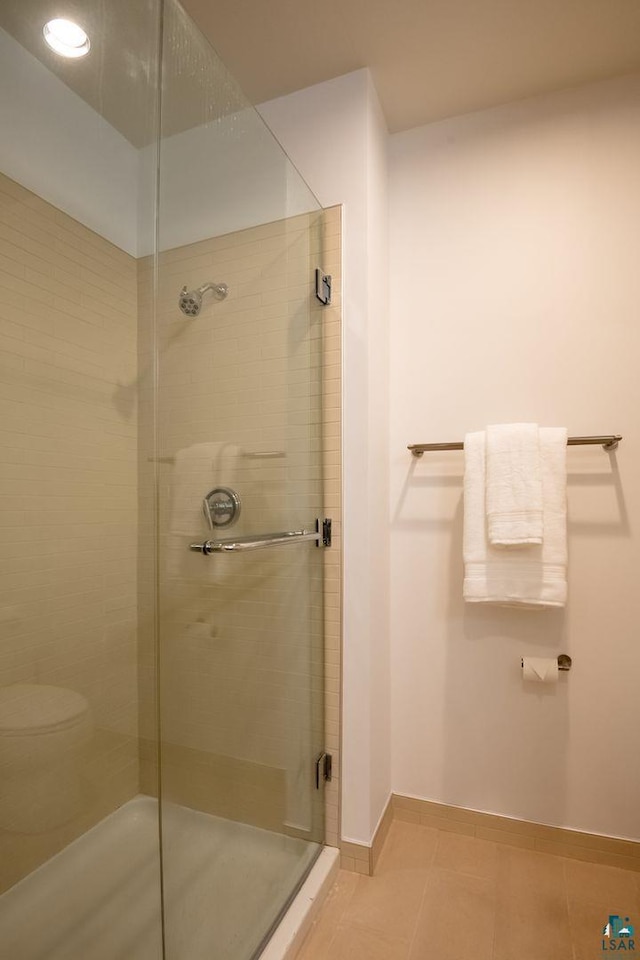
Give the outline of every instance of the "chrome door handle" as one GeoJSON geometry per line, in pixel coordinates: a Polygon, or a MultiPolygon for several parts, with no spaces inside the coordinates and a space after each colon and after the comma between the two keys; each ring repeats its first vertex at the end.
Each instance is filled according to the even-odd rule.
{"type": "Polygon", "coordinates": [[[306,530],[281,532],[227,539],[215,540],[208,540],[203,543],[190,543],[189,550],[207,555],[222,552],[237,552],[264,549],[268,547],[300,542],[313,541],[318,545],[331,546],[331,520],[327,518],[321,522],[316,522],[317,529],[314,533],[306,530]]]}

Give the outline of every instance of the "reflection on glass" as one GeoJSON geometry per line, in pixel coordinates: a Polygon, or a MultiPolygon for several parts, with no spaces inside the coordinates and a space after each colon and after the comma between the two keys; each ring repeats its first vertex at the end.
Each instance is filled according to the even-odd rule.
{"type": "Polygon", "coordinates": [[[148,618],[137,597],[137,390],[138,256],[153,228],[153,178],[147,175],[154,142],[159,4],[88,2],[73,11],[91,39],[90,56],[67,61],[44,44],[43,27],[53,11],[44,4],[6,1],[0,8],[0,124],[5,132],[0,147],[0,670],[0,955],[27,960],[110,960],[117,956],[159,960],[161,950],[157,800],[141,795],[138,636],[148,618]]]}
{"type": "Polygon", "coordinates": [[[321,438],[321,322],[312,290],[323,218],[316,201],[218,59],[175,2],[165,7],[160,168],[159,251],[157,286],[159,487],[162,830],[167,956],[173,960],[248,960],[258,949],[317,855],[324,837],[323,795],[314,787],[315,760],[322,748],[323,637],[322,550],[309,541],[250,552],[205,556],[189,550],[189,544],[215,537],[245,537],[313,528],[322,511],[321,438]],[[180,290],[193,291],[211,276],[226,283],[225,299],[203,298],[190,316],[176,300],[180,290]],[[234,514],[232,494],[218,495],[218,514],[203,511],[203,500],[216,490],[231,491],[242,506],[234,514]]]}

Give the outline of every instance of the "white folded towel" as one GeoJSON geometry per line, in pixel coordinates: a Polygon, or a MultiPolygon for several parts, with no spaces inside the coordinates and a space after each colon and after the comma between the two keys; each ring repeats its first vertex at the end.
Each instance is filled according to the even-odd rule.
{"type": "Polygon", "coordinates": [[[542,488],[539,449],[539,433],[537,423],[517,423],[488,426],[486,432],[486,500],[487,530],[489,542],[495,546],[517,546],[542,543],[543,532],[542,488]]]}
{"type": "Polygon", "coordinates": [[[203,514],[203,499],[216,486],[235,487],[240,449],[232,443],[210,443],[196,444],[177,452],[171,479],[170,501],[165,556],[165,569],[168,577],[182,579],[192,582],[222,582],[233,567],[227,562],[229,557],[205,556],[189,550],[189,543],[230,535],[217,530],[213,534],[203,514]]]}
{"type": "Polygon", "coordinates": [[[465,436],[464,520],[463,549],[465,569],[463,593],[465,601],[538,606],[565,606],[567,593],[566,573],[567,561],[566,515],[566,453],[567,431],[563,428],[540,428],[539,433],[543,514],[543,542],[512,551],[491,545],[488,541],[485,507],[485,448],[486,440],[484,431],[465,436]]]}

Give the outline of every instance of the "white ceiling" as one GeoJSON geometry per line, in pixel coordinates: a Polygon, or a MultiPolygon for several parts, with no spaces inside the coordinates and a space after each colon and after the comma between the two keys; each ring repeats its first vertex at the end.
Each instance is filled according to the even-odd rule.
{"type": "MultiPolygon", "coordinates": [[[[216,50],[250,101],[257,104],[365,66],[370,68],[392,133],[439,119],[586,82],[640,70],[640,0],[322,0],[183,0],[184,5],[216,50]]],[[[157,46],[158,0],[0,0],[0,25],[138,147],[152,140],[155,114],[153,60],[157,46]],[[42,24],[53,15],[76,17],[92,36],[92,51],[85,60],[66,61],[48,51],[42,40],[42,24]]],[[[167,63],[163,96],[163,132],[178,132],[240,108],[245,101],[223,69],[194,36],[177,8],[169,3],[165,12],[167,63]]]]}
{"type": "Polygon", "coordinates": [[[252,102],[259,103],[366,66],[370,68],[392,133],[439,119],[562,88],[640,69],[640,0],[362,0],[205,0],[183,0],[185,7],[209,39],[252,102]]]}

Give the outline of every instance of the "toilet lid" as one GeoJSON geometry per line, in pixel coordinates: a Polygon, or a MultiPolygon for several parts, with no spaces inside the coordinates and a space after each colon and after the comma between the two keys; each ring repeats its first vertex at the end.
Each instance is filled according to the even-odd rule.
{"type": "Polygon", "coordinates": [[[69,689],[54,686],[37,684],[15,684],[0,689],[0,735],[25,735],[56,730],[72,725],[88,712],[88,703],[82,695],[69,689]]]}

